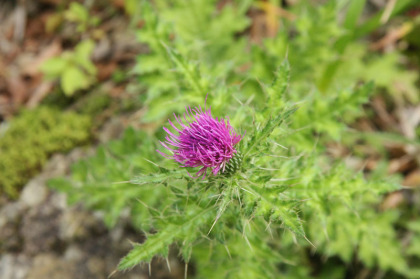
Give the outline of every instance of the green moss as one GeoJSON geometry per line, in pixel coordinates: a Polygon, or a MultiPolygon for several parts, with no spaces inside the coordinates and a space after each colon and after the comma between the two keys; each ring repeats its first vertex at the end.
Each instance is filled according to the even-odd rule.
{"type": "Polygon", "coordinates": [[[0,140],[0,193],[4,193],[10,197],[15,198],[18,196],[19,190],[27,181],[40,170],[47,160],[49,156],[55,152],[67,151],[75,146],[87,142],[90,136],[91,121],[89,117],[69,112],[62,112],[58,110],[47,107],[40,107],[36,109],[25,111],[20,115],[11,121],[10,126],[0,140]]]}

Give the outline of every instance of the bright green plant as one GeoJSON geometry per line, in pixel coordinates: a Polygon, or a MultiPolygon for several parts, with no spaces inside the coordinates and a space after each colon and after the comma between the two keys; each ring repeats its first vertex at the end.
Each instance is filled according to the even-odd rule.
{"type": "Polygon", "coordinates": [[[100,20],[97,16],[93,16],[89,14],[89,10],[83,5],[79,3],[75,2],[71,2],[69,8],[65,13],[64,15],[66,19],[70,22],[73,22],[77,24],[77,31],[79,32],[83,32],[87,31],[88,28],[97,26],[99,24],[100,20]]]}
{"type": "Polygon", "coordinates": [[[40,107],[33,110],[24,111],[14,119],[12,120],[4,134],[0,138],[0,192],[4,193],[13,198],[17,197],[21,186],[29,179],[37,173],[38,173],[51,154],[58,152],[67,151],[76,146],[87,142],[90,136],[90,130],[91,122],[89,117],[67,112],[64,113],[57,110],[46,107],[40,107]]]}
{"type": "MultiPolygon", "coordinates": [[[[157,0],[152,3],[143,0],[140,7],[145,24],[138,32],[139,39],[149,45],[150,53],[139,56],[134,72],[147,91],[143,98],[147,111],[141,121],[158,123],[158,127],[174,112],[181,112],[185,106],[204,105],[205,96],[214,116],[227,117],[238,132],[245,135],[238,148],[243,156],[242,164],[238,171],[230,176],[211,176],[203,180],[191,178],[184,169],[156,154],[157,140],[165,138],[160,127],[152,136],[137,139],[139,147],[129,145],[123,156],[118,156],[118,151],[105,153],[101,150],[86,167],[75,167],[72,180],[56,181],[53,185],[69,193],[73,201],[81,200],[94,208],[101,210],[115,222],[126,204],[133,219],[137,214],[142,216],[143,222],[133,221],[148,235],[144,244],[136,244],[131,252],[121,261],[119,268],[124,270],[142,262],[150,262],[154,256],[167,257],[169,246],[175,242],[184,261],[195,265],[197,278],[322,278],[343,278],[350,272],[347,266],[359,264],[365,267],[364,272],[374,276],[374,271],[397,278],[416,278],[418,257],[411,251],[408,256],[402,245],[396,228],[402,214],[399,210],[380,211],[377,207],[383,194],[400,188],[397,178],[388,178],[379,170],[369,178],[326,156],[325,151],[327,144],[340,141],[351,149],[355,141],[365,139],[356,133],[350,138],[348,124],[365,114],[362,107],[375,92],[374,82],[396,98],[399,93],[412,102],[418,102],[405,92],[396,91],[391,81],[382,79],[377,67],[385,68],[389,77],[405,76],[402,80],[412,88],[416,76],[401,68],[396,58],[401,54],[393,53],[380,57],[373,55],[359,38],[379,26],[380,13],[362,22],[358,21],[366,1],[332,1],[320,6],[297,4],[290,9],[297,17],[295,22],[282,21],[282,28],[276,37],[265,39],[261,45],[249,45],[245,36],[239,36],[251,23],[246,14],[252,1],[231,1],[222,8],[214,9],[218,1],[199,0],[194,2],[179,0],[169,2],[157,0]],[[102,178],[94,174],[101,168],[101,173],[116,173],[115,177],[102,178]],[[132,184],[110,184],[129,180],[132,184]],[[342,24],[338,19],[344,12],[345,19],[342,24]]],[[[391,15],[398,14],[415,1],[399,1],[391,15]]],[[[403,226],[407,231],[416,230],[414,225],[403,226]]],[[[112,144],[126,142],[125,138],[112,144]]]]}
{"type": "MultiPolygon", "coordinates": [[[[51,58],[44,62],[41,69],[47,79],[55,80],[59,80],[62,89],[66,96],[72,96],[76,91],[89,88],[91,86],[95,83],[97,70],[90,57],[96,43],[91,38],[95,38],[95,32],[91,32],[89,35],[89,39],[85,39],[79,42],[74,48],[74,50],[66,51],[56,57],[51,58]]],[[[88,31],[95,31],[92,29],[99,24],[99,17],[91,15],[89,9],[85,6],[77,2],[71,2],[68,9],[64,13],[64,17],[67,22],[76,24],[76,31],[83,34],[88,31]]],[[[102,32],[96,32],[96,35],[100,34],[102,32]]]]}
{"type": "Polygon", "coordinates": [[[94,42],[91,40],[83,40],[75,47],[74,51],[69,51],[63,52],[60,56],[51,58],[44,62],[41,69],[47,79],[53,79],[51,80],[59,79],[61,87],[64,93],[69,96],[73,95],[77,90],[86,89],[92,85],[95,81],[96,73],[97,71],[95,66],[92,62],[90,58],[91,53],[94,47],[94,42]]]}

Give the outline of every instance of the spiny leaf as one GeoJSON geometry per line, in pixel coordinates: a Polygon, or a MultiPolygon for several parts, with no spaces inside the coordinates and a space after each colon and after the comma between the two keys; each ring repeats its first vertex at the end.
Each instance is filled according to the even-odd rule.
{"type": "Polygon", "coordinates": [[[194,91],[199,94],[203,95],[207,94],[207,89],[203,82],[197,66],[187,60],[174,50],[166,45],[167,44],[162,43],[166,49],[168,54],[171,59],[175,64],[180,73],[184,76],[185,79],[194,91]]]}
{"type": "Polygon", "coordinates": [[[208,218],[208,213],[214,210],[214,207],[211,207],[203,209],[194,208],[194,214],[179,216],[179,222],[168,224],[161,230],[157,233],[148,237],[146,241],[142,244],[136,244],[129,254],[122,259],[118,266],[118,270],[124,270],[129,269],[142,262],[149,262],[154,256],[159,255],[166,257],[168,254],[169,245],[179,239],[195,237],[200,234],[200,225],[207,224],[208,218]]]}
{"type": "Polygon", "coordinates": [[[275,73],[275,77],[270,87],[266,88],[270,98],[270,108],[274,109],[275,108],[279,108],[283,107],[283,101],[284,95],[289,85],[290,75],[290,66],[289,62],[286,57],[283,61],[280,66],[275,73]]]}
{"type": "Polygon", "coordinates": [[[232,200],[232,192],[233,188],[231,187],[229,187],[220,194],[223,196],[221,200],[218,204],[218,208],[219,208],[215,219],[208,233],[209,235],[216,223],[222,215],[232,200]]]}
{"type": "Polygon", "coordinates": [[[159,255],[164,257],[168,256],[169,246],[173,241],[176,235],[175,231],[176,227],[174,226],[167,226],[165,231],[163,230],[156,234],[152,235],[148,237],[145,243],[141,245],[139,244],[135,244],[134,248],[121,260],[118,266],[118,270],[125,270],[133,267],[141,262],[150,262],[154,256],[159,255]]]}
{"type": "Polygon", "coordinates": [[[270,119],[267,121],[262,129],[255,129],[255,130],[251,138],[248,143],[243,157],[245,158],[255,148],[256,148],[258,143],[259,144],[265,141],[271,134],[274,130],[274,129],[278,127],[283,123],[297,110],[297,106],[292,106],[292,107],[285,109],[283,113],[281,113],[275,117],[270,119]]]}
{"type": "Polygon", "coordinates": [[[284,227],[299,235],[305,237],[305,233],[302,226],[301,221],[296,212],[293,204],[291,205],[278,199],[278,195],[268,195],[266,192],[264,195],[264,189],[260,189],[256,187],[245,185],[247,186],[242,186],[246,191],[244,195],[248,197],[246,199],[248,203],[253,203],[253,214],[258,215],[270,220],[272,222],[279,222],[283,223],[284,227]]]}

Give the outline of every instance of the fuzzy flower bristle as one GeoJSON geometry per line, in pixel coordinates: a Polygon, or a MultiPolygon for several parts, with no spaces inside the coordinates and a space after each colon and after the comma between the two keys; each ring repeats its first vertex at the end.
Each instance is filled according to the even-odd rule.
{"type": "Polygon", "coordinates": [[[176,121],[180,127],[178,127],[168,119],[171,126],[176,132],[174,133],[165,127],[163,128],[167,134],[165,142],[160,142],[162,146],[171,152],[171,156],[165,154],[159,150],[156,151],[166,157],[175,160],[183,167],[202,167],[195,175],[205,177],[207,173],[207,169],[211,169],[211,172],[216,176],[220,171],[223,173],[229,160],[233,158],[237,152],[235,145],[239,143],[242,138],[241,135],[236,134],[228,119],[218,118],[214,118],[211,114],[211,109],[204,110],[200,107],[192,109],[189,107],[184,115],[185,123],[178,117],[174,114],[176,121]],[[187,116],[191,121],[187,121],[187,116]]]}

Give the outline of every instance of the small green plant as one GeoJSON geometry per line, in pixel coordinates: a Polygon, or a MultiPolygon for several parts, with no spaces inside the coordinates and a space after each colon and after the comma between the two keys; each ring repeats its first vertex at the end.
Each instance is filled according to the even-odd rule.
{"type": "Polygon", "coordinates": [[[71,2],[68,10],[64,12],[65,19],[66,19],[70,22],[76,23],[77,25],[77,31],[81,33],[85,32],[86,31],[90,28],[92,27],[96,27],[99,23],[100,21],[99,17],[90,15],[88,9],[83,5],[79,3],[75,2],[71,2]]]}
{"type": "Polygon", "coordinates": [[[86,143],[90,137],[90,130],[91,122],[89,117],[75,114],[70,112],[64,112],[46,107],[40,107],[36,109],[24,111],[10,122],[10,126],[0,138],[0,192],[4,193],[13,198],[17,197],[21,186],[41,169],[51,154],[55,152],[62,152],[67,151],[76,146],[86,143]]]}
{"type": "Polygon", "coordinates": [[[83,40],[75,47],[74,51],[69,51],[63,52],[60,56],[51,58],[49,60],[45,61],[41,68],[47,79],[53,79],[51,80],[59,79],[61,87],[64,93],[69,96],[73,95],[77,90],[86,89],[92,85],[95,81],[96,73],[97,71],[95,65],[91,62],[90,55],[94,47],[94,42],[91,40],[83,40]]]}

